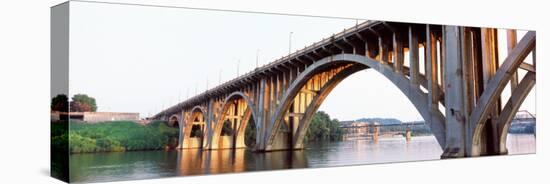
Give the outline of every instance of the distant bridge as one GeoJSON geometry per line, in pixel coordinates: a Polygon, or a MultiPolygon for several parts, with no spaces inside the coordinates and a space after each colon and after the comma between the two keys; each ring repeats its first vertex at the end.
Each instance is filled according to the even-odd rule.
{"type": "Polygon", "coordinates": [[[373,126],[382,127],[402,127],[419,126],[423,126],[427,124],[423,122],[412,122],[414,123],[409,123],[391,124],[378,124],[368,123],[364,123],[361,125],[342,125],[339,127],[344,128],[352,128],[369,127],[375,127],[373,126]]]}
{"type": "Polygon", "coordinates": [[[394,135],[400,135],[404,134],[407,141],[411,141],[412,129],[413,127],[426,126],[426,124],[422,122],[416,122],[412,123],[388,124],[366,123],[360,123],[360,125],[356,124],[348,125],[340,125],[344,133],[344,139],[362,137],[369,137],[374,141],[378,141],[379,136],[389,135],[393,136],[394,135]],[[390,129],[392,130],[381,130],[381,128],[390,129]]]}
{"type": "Polygon", "coordinates": [[[536,116],[525,110],[522,110],[517,112],[514,118],[514,120],[524,121],[529,120],[536,120],[536,116]]]}
{"type": "Polygon", "coordinates": [[[516,30],[507,30],[507,48],[499,49],[497,42],[497,30],[492,28],[402,23],[378,21],[367,21],[263,66],[158,113],[151,118],[177,122],[180,129],[180,148],[196,147],[206,149],[237,148],[244,147],[244,129],[251,118],[256,128],[256,143],[253,149],[260,151],[302,149],[304,137],[313,116],[328,94],[344,79],[356,72],[367,69],[372,69],[389,79],[412,103],[430,128],[444,152],[442,158],[500,154],[507,154],[506,139],[507,130],[519,107],[536,82],[535,31],[529,31],[517,42],[516,30]],[[220,135],[225,121],[230,121],[235,132],[231,137],[220,135]],[[511,86],[511,98],[503,104],[501,95],[507,84],[511,86]],[[499,53],[509,53],[503,62],[499,63],[499,53]],[[519,79],[517,70],[525,70],[527,74],[519,79]],[[532,63],[523,62],[530,53],[533,57],[532,63]]]}

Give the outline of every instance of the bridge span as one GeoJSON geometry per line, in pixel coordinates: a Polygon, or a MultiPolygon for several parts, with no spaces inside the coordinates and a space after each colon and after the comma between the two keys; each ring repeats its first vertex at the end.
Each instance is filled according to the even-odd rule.
{"type": "Polygon", "coordinates": [[[497,41],[497,29],[460,26],[437,25],[374,21],[366,21],[274,61],[162,111],[151,118],[176,122],[180,129],[179,148],[223,149],[244,147],[244,133],[248,122],[254,122],[256,129],[256,142],[254,150],[261,151],[300,149],[304,147],[303,141],[312,117],[332,89],[347,77],[356,72],[367,69],[375,70],[387,78],[410,100],[430,128],[444,152],[441,158],[466,157],[484,155],[507,154],[506,143],[507,129],[523,101],[536,83],[536,33],[530,30],[522,37],[518,39],[516,30],[506,30],[507,48],[499,49],[497,41]],[[231,122],[231,127],[235,130],[233,136],[222,136],[223,122],[231,122]],[[506,85],[510,85],[511,95],[505,103],[501,97],[506,85]],[[505,59],[499,63],[499,53],[508,53],[505,59]],[[518,76],[518,70],[526,70],[525,76],[518,76]],[[525,62],[530,53],[533,62],[525,62]]]}

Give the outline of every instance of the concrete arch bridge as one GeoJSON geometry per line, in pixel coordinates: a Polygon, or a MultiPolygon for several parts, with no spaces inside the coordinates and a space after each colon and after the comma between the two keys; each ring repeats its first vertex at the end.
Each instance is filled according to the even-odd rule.
{"type": "Polygon", "coordinates": [[[347,77],[356,72],[367,69],[377,71],[388,79],[411,101],[432,131],[444,152],[442,157],[466,157],[483,155],[506,154],[506,136],[509,125],[521,104],[535,84],[536,78],[536,36],[534,31],[528,31],[519,38],[520,32],[512,29],[501,31],[491,28],[403,23],[378,21],[366,21],[281,58],[162,111],[151,118],[177,123],[180,128],[180,148],[198,148],[209,149],[244,148],[244,133],[248,122],[254,122],[256,129],[256,143],[254,149],[260,151],[302,149],[304,137],[312,117],[332,89],[347,77]],[[222,136],[223,122],[229,122],[234,131],[231,136],[222,136]],[[507,35],[506,48],[500,48],[497,42],[498,33],[507,35]],[[506,99],[501,96],[505,89],[511,90],[510,98],[506,99]],[[499,53],[507,53],[506,58],[499,58],[499,53]]]}

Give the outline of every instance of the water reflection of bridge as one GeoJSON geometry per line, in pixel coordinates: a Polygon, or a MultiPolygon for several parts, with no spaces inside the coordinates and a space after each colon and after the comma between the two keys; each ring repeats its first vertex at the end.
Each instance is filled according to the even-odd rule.
{"type": "Polygon", "coordinates": [[[267,169],[271,170],[295,168],[307,168],[308,165],[304,150],[297,150],[281,152],[272,152],[258,153],[243,149],[222,149],[207,151],[200,149],[183,149],[178,152],[178,159],[177,168],[179,174],[185,176],[189,175],[206,174],[231,173],[253,170],[260,170],[267,169]]]}

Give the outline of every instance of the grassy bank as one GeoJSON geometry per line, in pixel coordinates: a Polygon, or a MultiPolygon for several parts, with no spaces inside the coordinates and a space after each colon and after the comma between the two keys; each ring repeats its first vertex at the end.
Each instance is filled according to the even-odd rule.
{"type": "MultiPolygon", "coordinates": [[[[179,133],[177,128],[168,127],[164,122],[156,121],[144,126],[131,121],[111,121],[91,124],[80,122],[70,122],[69,141],[69,149],[71,153],[111,152],[118,151],[152,150],[163,149],[167,147],[176,147],[179,133]]],[[[53,144],[56,140],[52,139],[53,144]]]]}

